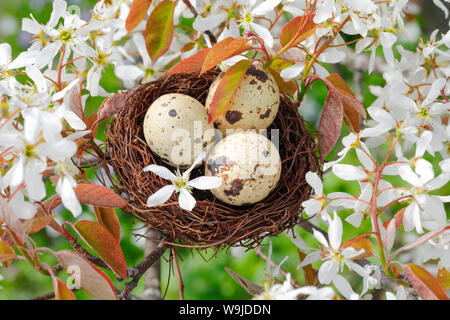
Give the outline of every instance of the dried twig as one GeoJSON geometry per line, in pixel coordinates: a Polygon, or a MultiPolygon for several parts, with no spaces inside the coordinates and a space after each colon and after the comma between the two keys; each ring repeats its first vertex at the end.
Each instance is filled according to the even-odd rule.
{"type": "Polygon", "coordinates": [[[154,251],[145,257],[136,267],[128,268],[127,270],[128,276],[133,279],[128,283],[124,289],[119,295],[120,299],[126,300],[131,292],[137,285],[140,279],[147,270],[149,268],[161,257],[168,245],[163,243],[159,243],[154,251]]]}
{"type": "Polygon", "coordinates": [[[182,278],[182,277],[177,259],[177,253],[175,249],[176,248],[171,247],[172,255],[178,282],[179,290],[179,300],[184,300],[184,284],[182,278]]]}

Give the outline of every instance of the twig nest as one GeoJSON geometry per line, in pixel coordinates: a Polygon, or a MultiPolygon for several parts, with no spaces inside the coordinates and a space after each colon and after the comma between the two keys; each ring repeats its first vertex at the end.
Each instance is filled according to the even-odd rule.
{"type": "Polygon", "coordinates": [[[145,139],[151,150],[157,154],[163,161],[172,166],[180,166],[184,167],[192,164],[196,156],[203,150],[207,149],[210,143],[214,141],[214,129],[213,125],[208,123],[208,116],[204,107],[199,101],[187,95],[175,93],[171,93],[161,96],[155,100],[148,109],[145,116],[143,124],[143,131],[145,139]]]}
{"type": "MultiPolygon", "coordinates": [[[[240,129],[244,130],[253,129],[265,129],[272,123],[276,116],[279,108],[280,98],[280,93],[275,80],[268,70],[256,65],[251,65],[244,76],[232,99],[230,101],[229,106],[225,112],[223,112],[215,122],[218,128],[225,134],[227,129],[240,129]]],[[[222,72],[213,83],[210,88],[206,102],[206,108],[209,112],[214,94],[221,79],[222,72]]]]}
{"type": "MultiPolygon", "coordinates": [[[[309,198],[312,190],[306,181],[305,176],[308,171],[321,171],[314,140],[297,111],[298,106],[281,94],[279,110],[273,122],[267,129],[267,138],[272,141],[273,129],[278,129],[279,135],[278,151],[281,159],[281,172],[279,180],[267,197],[253,204],[238,206],[229,204],[216,198],[209,190],[192,189],[192,194],[197,201],[191,212],[180,208],[176,192],[165,204],[157,207],[147,207],[147,198],[167,185],[168,181],[150,172],[144,172],[144,168],[150,164],[165,165],[164,160],[148,146],[144,138],[143,125],[146,113],[152,103],[162,96],[175,93],[187,95],[204,104],[211,85],[220,72],[216,68],[199,76],[195,74],[181,74],[165,77],[138,87],[130,93],[120,111],[108,124],[104,168],[107,173],[113,168],[115,176],[111,180],[113,189],[129,204],[126,210],[151,228],[165,235],[168,243],[177,246],[184,246],[202,249],[211,247],[218,248],[235,245],[251,248],[259,244],[265,237],[274,236],[287,229],[292,228],[301,221],[301,203],[309,198]]],[[[191,171],[192,179],[205,174],[204,165],[191,171]]]]}
{"type": "Polygon", "coordinates": [[[205,167],[205,175],[210,176],[217,176],[222,178],[222,183],[220,187],[211,190],[215,197],[228,204],[239,206],[253,204],[266,198],[271,191],[275,188],[279,180],[281,172],[281,161],[279,153],[275,145],[264,136],[253,131],[244,131],[235,133],[227,136],[215,146],[208,157],[205,167]]]}

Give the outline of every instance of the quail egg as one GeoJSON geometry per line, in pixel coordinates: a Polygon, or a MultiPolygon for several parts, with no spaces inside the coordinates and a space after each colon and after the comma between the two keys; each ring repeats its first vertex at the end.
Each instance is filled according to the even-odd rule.
{"type": "MultiPolygon", "coordinates": [[[[251,65],[244,76],[240,84],[230,102],[229,106],[225,112],[223,112],[215,122],[218,128],[225,134],[227,129],[240,129],[244,130],[253,129],[266,129],[274,120],[278,111],[280,100],[279,89],[275,80],[269,71],[265,70],[259,66],[251,65]]],[[[212,84],[209,91],[205,105],[209,113],[213,97],[221,78],[221,74],[212,84]]]]}
{"type": "Polygon", "coordinates": [[[264,136],[253,131],[240,131],[227,136],[214,146],[207,158],[205,166],[205,176],[217,176],[222,178],[222,186],[210,190],[216,198],[228,204],[239,206],[255,203],[262,200],[268,196],[271,191],[275,188],[280,178],[282,165],[279,153],[276,146],[264,136]]]}
{"type": "Polygon", "coordinates": [[[159,156],[163,161],[172,166],[186,167],[192,164],[196,156],[203,150],[208,149],[210,145],[214,140],[214,125],[208,123],[208,115],[203,105],[197,100],[187,95],[175,93],[163,95],[156,99],[151,105],[147,111],[144,119],[143,130],[145,139],[151,150],[159,156]]]}

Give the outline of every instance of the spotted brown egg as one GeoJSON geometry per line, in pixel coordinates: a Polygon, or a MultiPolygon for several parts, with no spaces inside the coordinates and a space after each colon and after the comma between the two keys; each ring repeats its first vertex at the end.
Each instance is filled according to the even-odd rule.
{"type": "Polygon", "coordinates": [[[222,183],[220,187],[211,190],[214,196],[225,203],[238,206],[255,203],[262,200],[268,196],[271,191],[275,188],[280,178],[282,166],[280,156],[276,146],[270,140],[254,131],[241,131],[229,135],[215,145],[208,156],[205,166],[205,176],[217,176],[222,178],[222,183]]]}
{"type": "Polygon", "coordinates": [[[196,156],[203,150],[208,149],[210,145],[214,140],[214,129],[213,124],[208,124],[208,115],[203,105],[197,100],[187,95],[175,93],[167,94],[161,96],[153,102],[147,111],[144,119],[143,128],[144,136],[147,143],[152,151],[162,158],[163,161],[172,166],[179,166],[184,167],[192,164],[196,156]]]}
{"type": "MultiPolygon", "coordinates": [[[[279,90],[276,82],[271,73],[259,66],[251,65],[244,76],[240,84],[230,102],[229,106],[225,112],[223,112],[215,122],[218,128],[225,134],[227,129],[240,129],[244,130],[251,129],[266,129],[274,120],[278,111],[280,101],[279,90]]],[[[209,113],[213,97],[223,73],[211,84],[205,105],[209,113]]]]}

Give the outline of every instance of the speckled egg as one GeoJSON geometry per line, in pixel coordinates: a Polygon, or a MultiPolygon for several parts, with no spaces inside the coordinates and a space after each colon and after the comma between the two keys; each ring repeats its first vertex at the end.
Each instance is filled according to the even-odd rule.
{"type": "Polygon", "coordinates": [[[280,178],[281,172],[281,161],[279,153],[275,145],[265,137],[253,131],[241,131],[227,136],[217,144],[214,147],[208,157],[205,166],[205,175],[210,176],[217,176],[221,177],[223,181],[221,186],[211,190],[214,196],[225,203],[238,206],[255,203],[262,200],[267,197],[277,184],[280,178]]]}
{"type": "MultiPolygon", "coordinates": [[[[244,76],[240,85],[236,90],[235,94],[231,100],[228,109],[220,115],[220,116],[215,122],[220,130],[225,134],[227,129],[240,129],[244,130],[253,129],[265,129],[272,123],[275,118],[278,111],[280,101],[278,85],[270,72],[258,66],[251,65],[244,76]]],[[[209,91],[205,105],[209,113],[211,103],[215,92],[221,78],[220,74],[212,84],[209,91]]]]}
{"type": "Polygon", "coordinates": [[[179,166],[184,167],[192,164],[196,156],[203,150],[208,149],[210,145],[214,140],[214,129],[213,124],[208,124],[208,115],[203,105],[197,100],[187,95],[174,93],[161,96],[152,103],[145,116],[143,126],[144,137],[151,150],[163,159],[163,161],[172,166],[179,166]]]}

